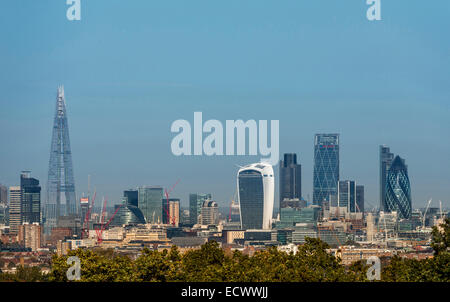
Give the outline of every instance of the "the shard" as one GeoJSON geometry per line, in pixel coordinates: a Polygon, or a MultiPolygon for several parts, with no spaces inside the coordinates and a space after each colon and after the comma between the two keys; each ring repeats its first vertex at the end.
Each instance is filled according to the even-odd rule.
{"type": "Polygon", "coordinates": [[[47,190],[47,199],[44,210],[45,228],[46,233],[50,232],[51,228],[56,227],[59,217],[75,214],[77,213],[75,190],[75,185],[73,172],[71,148],[70,147],[69,130],[64,93],[64,86],[59,86],[57,92],[57,96],[54,121],[49,164],[47,190]]]}

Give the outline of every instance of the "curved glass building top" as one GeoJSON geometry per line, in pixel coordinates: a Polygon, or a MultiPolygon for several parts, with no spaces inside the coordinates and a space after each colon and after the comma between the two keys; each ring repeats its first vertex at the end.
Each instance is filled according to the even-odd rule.
{"type": "Polygon", "coordinates": [[[132,225],[141,224],[145,224],[146,222],[144,216],[142,212],[138,207],[131,205],[123,205],[118,211],[110,225],[115,226],[132,225]]]}
{"type": "Polygon", "coordinates": [[[273,169],[271,165],[264,163],[258,163],[242,167],[238,173],[238,193],[241,215],[241,221],[242,229],[270,229],[274,203],[274,182],[273,169]]]}
{"type": "Polygon", "coordinates": [[[387,207],[386,211],[391,212],[396,211],[400,218],[406,219],[410,219],[412,210],[411,191],[410,183],[407,170],[407,167],[404,160],[398,156],[396,156],[391,166],[387,175],[386,186],[386,194],[385,198],[386,206],[387,207]]]}

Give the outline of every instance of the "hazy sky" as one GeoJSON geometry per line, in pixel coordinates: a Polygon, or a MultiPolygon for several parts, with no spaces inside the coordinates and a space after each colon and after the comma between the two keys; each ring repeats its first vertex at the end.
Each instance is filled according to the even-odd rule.
{"type": "Polygon", "coordinates": [[[186,119],[193,123],[193,111],[202,111],[204,120],[280,120],[280,152],[296,152],[303,167],[303,197],[312,196],[314,134],[322,132],[341,133],[341,179],[352,179],[366,186],[366,202],[378,206],[378,145],[387,143],[393,152],[406,159],[412,186],[413,206],[423,206],[428,198],[450,202],[450,39],[450,0],[430,1],[382,0],[382,21],[370,22],[366,19],[366,0],[298,0],[270,1],[252,0],[130,1],[82,0],[82,21],[67,21],[65,1],[43,0],[1,0],[0,9],[0,184],[18,185],[20,170],[28,169],[46,186],[52,126],[57,85],[65,85],[77,195],[87,191],[87,175],[91,174],[92,186],[114,203],[119,202],[123,190],[140,185],[161,185],[167,187],[180,180],[171,197],[179,197],[186,206],[189,192],[210,192],[221,205],[228,204],[235,192],[237,166],[257,161],[260,157],[176,157],[171,153],[170,144],[173,137],[169,127],[174,120],[186,119]]]}

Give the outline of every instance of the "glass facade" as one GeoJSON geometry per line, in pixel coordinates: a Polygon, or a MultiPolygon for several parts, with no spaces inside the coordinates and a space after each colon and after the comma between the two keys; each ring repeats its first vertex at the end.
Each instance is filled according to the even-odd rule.
{"type": "Polygon", "coordinates": [[[243,229],[261,229],[263,222],[264,201],[263,180],[263,175],[259,172],[255,170],[245,170],[240,172],[238,180],[239,184],[239,193],[241,214],[242,226],[243,229]]]}
{"type": "Polygon", "coordinates": [[[314,162],[313,194],[313,200],[314,204],[322,205],[323,201],[330,201],[337,197],[337,186],[339,179],[339,134],[316,134],[315,137],[314,162]]]}
{"type": "Polygon", "coordinates": [[[41,188],[37,179],[31,178],[28,172],[26,172],[21,174],[21,186],[20,184],[21,192],[21,224],[26,223],[32,224],[33,223],[41,223],[41,188]]]}
{"type": "Polygon", "coordinates": [[[142,212],[144,216],[147,223],[157,224],[162,223],[162,211],[163,187],[149,187],[145,186],[138,188],[138,207],[142,212]]]}
{"type": "Polygon", "coordinates": [[[385,211],[386,209],[385,194],[386,196],[386,177],[391,165],[394,158],[394,154],[390,152],[390,148],[384,145],[380,147],[380,174],[379,178],[380,182],[380,211],[385,211]]]}
{"type": "Polygon", "coordinates": [[[396,211],[400,219],[410,219],[412,210],[411,191],[410,183],[407,170],[407,167],[404,160],[398,156],[396,156],[390,168],[387,176],[386,187],[386,194],[385,198],[386,206],[386,212],[391,212],[396,211]]]}
{"type": "Polygon", "coordinates": [[[357,212],[364,212],[364,194],[365,190],[363,185],[357,185],[356,188],[356,196],[357,212]]]}
{"type": "Polygon", "coordinates": [[[125,204],[131,205],[137,207],[138,207],[138,190],[127,190],[125,191],[124,192],[124,198],[126,198],[125,202],[127,203],[125,204]]]}
{"type": "Polygon", "coordinates": [[[140,224],[145,224],[146,221],[142,212],[138,207],[130,205],[123,205],[117,212],[112,222],[111,223],[112,226],[135,225],[140,224]]]}
{"type": "Polygon", "coordinates": [[[207,194],[191,193],[189,196],[189,207],[190,223],[193,224],[197,224],[201,222],[198,220],[203,204],[206,200],[210,200],[212,199],[212,195],[211,194],[207,194]]]}
{"type": "Polygon", "coordinates": [[[287,199],[301,199],[302,195],[301,188],[301,165],[297,164],[297,155],[293,153],[291,154],[284,154],[284,159],[280,161],[280,180],[279,184],[280,194],[280,208],[286,207],[282,200],[287,199]]]}
{"type": "Polygon", "coordinates": [[[355,181],[346,180],[344,181],[339,181],[338,184],[338,201],[336,206],[332,204],[333,208],[335,206],[348,208],[347,209],[348,212],[356,212],[356,188],[355,181]]]}
{"type": "Polygon", "coordinates": [[[303,208],[299,209],[293,208],[284,208],[280,209],[280,220],[277,224],[277,228],[280,227],[290,227],[294,226],[298,223],[316,224],[318,219],[319,211],[319,207],[309,207],[307,208],[303,208]]]}

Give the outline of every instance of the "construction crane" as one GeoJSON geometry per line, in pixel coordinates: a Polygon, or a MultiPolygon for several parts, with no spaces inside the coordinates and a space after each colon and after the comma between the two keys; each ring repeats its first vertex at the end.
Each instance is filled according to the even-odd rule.
{"type": "Polygon", "coordinates": [[[101,235],[101,231],[103,224],[103,223],[106,218],[106,210],[107,198],[103,197],[103,203],[101,212],[100,217],[100,229],[95,229],[97,236],[98,239],[101,235]]]}
{"type": "Polygon", "coordinates": [[[169,191],[168,192],[166,188],[165,190],[166,202],[166,206],[165,210],[167,219],[168,222],[174,226],[176,225],[176,219],[175,214],[172,218],[170,215],[169,202],[169,195],[173,190],[177,184],[178,184],[180,180],[178,179],[176,183],[171,187],[169,191]]]}
{"type": "Polygon", "coordinates": [[[422,227],[424,230],[425,226],[425,221],[427,212],[432,201],[432,199],[431,199],[429,200],[428,201],[427,206],[423,215],[422,227]]]}
{"type": "Polygon", "coordinates": [[[102,224],[100,229],[97,234],[97,243],[100,244],[102,243],[102,237],[104,230],[108,228],[109,224],[110,224],[121,207],[125,205],[124,204],[120,204],[122,205],[119,205],[109,220],[105,225],[102,224]]]}

